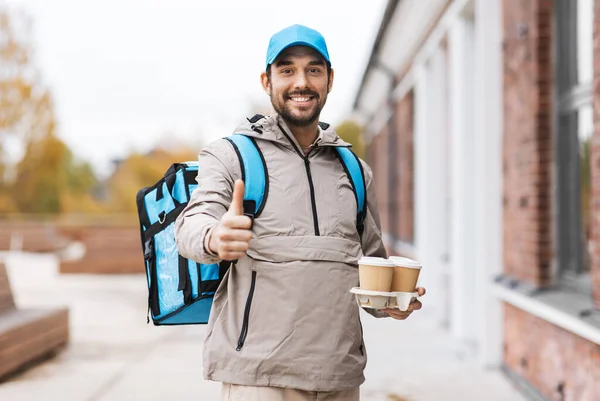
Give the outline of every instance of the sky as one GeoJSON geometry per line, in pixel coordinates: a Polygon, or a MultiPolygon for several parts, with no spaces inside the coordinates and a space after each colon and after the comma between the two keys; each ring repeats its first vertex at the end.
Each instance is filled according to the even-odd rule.
{"type": "Polygon", "coordinates": [[[335,73],[334,85],[320,119],[336,125],[347,117],[362,77],[387,2],[383,0],[305,0],[301,2],[268,1],[126,0],[81,1],[75,0],[0,0],[23,10],[32,18],[35,61],[54,98],[59,135],[80,158],[90,162],[100,176],[109,174],[112,160],[136,151],[143,152],[160,143],[184,142],[200,148],[203,143],[231,134],[239,122],[270,104],[260,85],[259,75],[264,70],[267,45],[271,35],[289,25],[300,23],[319,30],[325,37],[335,73]]]}

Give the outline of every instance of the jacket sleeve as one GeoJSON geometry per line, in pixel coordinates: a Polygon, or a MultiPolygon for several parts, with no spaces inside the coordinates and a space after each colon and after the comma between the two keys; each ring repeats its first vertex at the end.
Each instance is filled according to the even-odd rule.
{"type": "MultiPolygon", "coordinates": [[[[369,256],[387,258],[387,254],[382,237],[381,227],[375,190],[372,171],[365,162],[361,161],[365,177],[367,192],[367,215],[364,224],[364,230],[362,238],[362,248],[364,256],[369,256]]],[[[377,318],[382,318],[389,317],[388,314],[369,308],[362,308],[369,314],[377,318]]]]}
{"type": "Polygon", "coordinates": [[[223,138],[214,142],[203,149],[200,153],[198,158],[199,164],[197,180],[198,186],[192,193],[189,203],[178,217],[175,223],[175,239],[179,253],[185,257],[204,264],[216,263],[220,261],[217,255],[211,253],[208,249],[208,240],[213,228],[218,224],[221,218],[227,211],[231,202],[234,183],[236,179],[241,178],[241,172],[238,160],[230,143],[223,138]]]}

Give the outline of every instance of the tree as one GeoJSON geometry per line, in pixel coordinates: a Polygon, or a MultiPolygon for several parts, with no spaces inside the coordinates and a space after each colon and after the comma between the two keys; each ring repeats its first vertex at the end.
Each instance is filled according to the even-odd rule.
{"type": "Polygon", "coordinates": [[[153,185],[162,177],[171,164],[178,162],[197,160],[197,152],[186,148],[172,149],[157,148],[146,154],[140,154],[136,153],[132,154],[119,163],[118,167],[114,173],[110,178],[106,186],[107,192],[107,210],[114,213],[120,213],[133,214],[137,213],[136,194],[141,188],[153,185]]]}
{"type": "Polygon", "coordinates": [[[9,9],[6,5],[0,5],[0,136],[17,135],[24,137],[34,137],[40,133],[45,134],[45,129],[40,130],[36,129],[53,119],[51,113],[52,109],[47,106],[50,99],[49,92],[42,83],[39,72],[33,60],[33,49],[31,43],[31,20],[23,13],[19,13],[9,9]]]}
{"type": "Polygon", "coordinates": [[[32,48],[30,42],[30,20],[23,14],[9,10],[4,3],[0,8],[0,211],[13,212],[17,210],[10,186],[11,161],[4,149],[5,140],[10,135],[19,137],[24,141],[34,136],[36,124],[47,116],[39,110],[48,98],[48,93],[40,84],[39,77],[35,67],[31,61],[32,48]]]}
{"type": "Polygon", "coordinates": [[[32,57],[33,50],[30,39],[31,25],[30,19],[24,14],[11,10],[5,5],[0,5],[0,212],[45,213],[58,213],[66,211],[77,211],[98,210],[98,204],[92,200],[91,192],[97,185],[97,181],[89,165],[78,161],[66,145],[58,138],[52,97],[49,91],[43,84],[32,57]],[[7,156],[2,147],[4,140],[10,136],[17,137],[25,148],[25,156],[15,165],[7,156]]]}
{"type": "Polygon", "coordinates": [[[25,213],[33,213],[56,214],[63,212],[81,212],[98,210],[97,203],[91,202],[91,192],[97,185],[97,181],[89,164],[79,162],[64,142],[59,139],[55,132],[56,125],[53,118],[51,97],[46,96],[39,110],[47,117],[45,121],[40,121],[36,127],[39,133],[27,140],[25,155],[17,164],[15,179],[9,184],[17,211],[25,213]],[[85,201],[84,206],[78,205],[77,200],[85,201]]]}
{"type": "Polygon", "coordinates": [[[362,133],[363,129],[359,125],[352,121],[347,120],[341,123],[336,129],[336,133],[345,141],[352,144],[353,150],[360,158],[364,158],[365,147],[362,133]]]}

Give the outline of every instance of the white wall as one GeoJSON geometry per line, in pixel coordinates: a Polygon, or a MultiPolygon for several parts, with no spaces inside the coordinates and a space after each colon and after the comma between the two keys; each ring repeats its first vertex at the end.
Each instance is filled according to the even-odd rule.
{"type": "Polygon", "coordinates": [[[446,77],[446,50],[440,46],[428,62],[419,67],[415,75],[415,162],[415,208],[416,212],[415,227],[415,253],[423,265],[421,284],[428,289],[428,309],[433,310],[438,321],[445,326],[449,325],[450,309],[448,283],[449,279],[447,218],[448,212],[447,161],[448,137],[446,113],[448,105],[445,95],[446,77]]]}
{"type": "MultiPolygon", "coordinates": [[[[492,294],[492,280],[502,269],[502,95],[501,0],[454,0],[411,61],[411,68],[395,90],[395,97],[402,98],[409,90],[414,89],[415,203],[415,257],[423,263],[422,284],[428,288],[427,302],[440,324],[448,324],[454,336],[476,353],[483,366],[496,366],[502,361],[502,318],[500,302],[492,294]]],[[[389,35],[384,49],[402,48],[413,43],[410,36],[389,35]]],[[[377,121],[385,122],[390,110],[381,110],[377,121]]]]}
{"type": "Polygon", "coordinates": [[[427,182],[428,170],[427,156],[428,143],[429,121],[427,111],[429,99],[428,76],[428,66],[421,64],[413,67],[414,83],[414,120],[413,124],[414,146],[414,211],[415,215],[414,224],[414,239],[415,257],[421,261],[423,267],[420,277],[420,284],[428,289],[427,297],[432,299],[431,308],[435,311],[436,290],[433,281],[437,273],[429,268],[430,264],[428,256],[431,254],[429,250],[430,242],[427,227],[427,218],[428,212],[427,208],[428,188],[427,182]]]}
{"type": "Polygon", "coordinates": [[[474,212],[476,205],[474,196],[477,190],[474,186],[475,171],[480,167],[475,165],[474,145],[474,97],[475,91],[473,78],[475,73],[474,58],[474,21],[460,13],[450,26],[448,35],[450,66],[450,106],[452,139],[451,143],[452,155],[451,170],[453,171],[451,220],[452,228],[451,262],[452,268],[451,288],[452,296],[452,333],[465,343],[472,344],[476,342],[472,309],[474,300],[475,282],[475,219],[474,212]]]}
{"type": "Polygon", "coordinates": [[[478,316],[477,336],[479,348],[478,356],[481,364],[485,366],[498,366],[502,361],[503,356],[502,341],[502,311],[500,301],[493,295],[492,284],[494,277],[502,272],[503,259],[502,244],[503,237],[502,212],[502,137],[503,127],[502,82],[503,78],[502,53],[502,9],[501,0],[475,0],[476,32],[476,90],[475,117],[476,161],[477,169],[475,183],[477,189],[476,236],[479,242],[476,248],[475,261],[477,267],[476,284],[478,304],[475,312],[478,316]]]}
{"type": "Polygon", "coordinates": [[[448,323],[454,336],[475,353],[482,366],[496,366],[502,361],[502,316],[500,303],[491,291],[493,278],[502,271],[502,91],[501,0],[456,1],[450,6],[428,41],[419,53],[407,79],[399,85],[398,96],[402,96],[414,83],[415,91],[415,208],[416,256],[424,262],[425,283],[435,295],[429,298],[440,323],[448,323]],[[439,43],[446,38],[448,50],[446,58],[439,43]],[[444,92],[444,76],[448,78],[448,93],[444,92]],[[444,227],[444,218],[450,219],[450,227],[444,227]],[[444,261],[449,256],[449,264],[444,261]]]}

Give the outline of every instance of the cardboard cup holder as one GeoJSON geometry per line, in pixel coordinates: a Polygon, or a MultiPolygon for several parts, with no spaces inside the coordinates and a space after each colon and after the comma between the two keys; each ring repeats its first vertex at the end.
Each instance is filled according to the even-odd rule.
{"type": "Polygon", "coordinates": [[[406,311],[410,303],[417,299],[419,293],[415,292],[384,292],[364,290],[358,287],[354,287],[349,291],[355,295],[357,303],[362,307],[375,309],[394,308],[398,309],[401,311],[406,311]]]}

